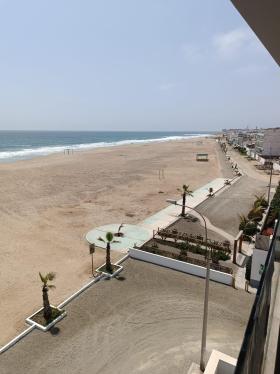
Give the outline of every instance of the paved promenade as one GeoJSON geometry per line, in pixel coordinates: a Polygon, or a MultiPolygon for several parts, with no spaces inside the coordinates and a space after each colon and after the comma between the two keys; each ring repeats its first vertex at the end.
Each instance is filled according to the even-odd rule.
{"type": "MultiPolygon", "coordinates": [[[[124,235],[123,237],[116,237],[115,243],[112,243],[112,250],[116,250],[122,252],[126,252],[135,245],[141,246],[143,244],[153,236],[153,230],[167,226],[177,220],[182,208],[178,206],[170,204],[168,206],[153,215],[148,217],[137,225],[132,225],[124,224],[121,231],[124,235]]],[[[203,202],[208,199],[209,189],[211,186],[214,192],[228,189],[228,187],[224,185],[225,178],[216,178],[209,183],[194,191],[192,197],[187,197],[186,204],[191,207],[195,208],[203,202]]],[[[99,237],[105,238],[106,232],[110,231],[114,233],[118,232],[119,224],[110,224],[104,226],[98,227],[87,233],[86,238],[89,243],[93,243],[100,247],[105,248],[106,244],[99,240],[99,237]]],[[[177,202],[182,205],[182,198],[177,202]]],[[[170,198],[174,198],[177,196],[170,196],[170,198]]],[[[186,209],[187,213],[191,209],[186,209]]]]}

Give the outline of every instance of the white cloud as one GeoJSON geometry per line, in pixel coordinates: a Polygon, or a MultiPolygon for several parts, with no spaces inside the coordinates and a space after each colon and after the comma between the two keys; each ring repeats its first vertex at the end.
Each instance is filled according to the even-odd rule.
{"type": "Polygon", "coordinates": [[[241,55],[245,48],[251,48],[257,44],[256,39],[254,35],[251,30],[243,28],[238,28],[228,32],[222,33],[214,36],[213,40],[213,44],[216,50],[217,55],[222,58],[226,59],[230,59],[238,57],[241,55]]]}

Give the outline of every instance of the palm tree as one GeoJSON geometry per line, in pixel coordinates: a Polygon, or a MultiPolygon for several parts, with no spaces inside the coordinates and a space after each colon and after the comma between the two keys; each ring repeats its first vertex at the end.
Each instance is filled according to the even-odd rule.
{"type": "Polygon", "coordinates": [[[239,215],[240,222],[239,225],[239,230],[244,230],[247,225],[249,221],[249,220],[246,216],[242,214],[243,215],[239,215]]]}
{"type": "Polygon", "coordinates": [[[193,191],[192,191],[189,189],[189,185],[185,185],[185,183],[182,187],[182,189],[178,189],[182,194],[183,201],[182,202],[182,209],[181,216],[184,217],[185,217],[185,210],[186,196],[193,196],[193,191]]]}
{"type": "Polygon", "coordinates": [[[265,198],[264,194],[262,195],[255,195],[256,200],[255,200],[254,204],[254,208],[256,208],[260,206],[264,208],[266,208],[268,205],[268,203],[266,199],[265,198]]]}
{"type": "Polygon", "coordinates": [[[97,239],[105,243],[106,243],[106,269],[110,274],[112,271],[112,267],[110,253],[111,247],[111,243],[115,243],[118,241],[114,240],[114,236],[112,232],[107,232],[106,235],[106,240],[105,240],[101,237],[100,237],[97,239]]]}
{"type": "Polygon", "coordinates": [[[261,206],[256,206],[258,207],[253,207],[249,213],[248,214],[248,218],[253,221],[260,221],[262,219],[263,213],[263,207],[261,206]]]}
{"type": "Polygon", "coordinates": [[[42,275],[39,271],[39,275],[41,280],[43,284],[42,287],[43,303],[44,313],[44,317],[47,322],[51,319],[52,315],[52,310],[49,302],[48,293],[49,289],[54,289],[55,287],[54,285],[47,283],[50,281],[54,280],[56,275],[55,274],[54,272],[50,272],[45,275],[46,276],[42,275]]]}

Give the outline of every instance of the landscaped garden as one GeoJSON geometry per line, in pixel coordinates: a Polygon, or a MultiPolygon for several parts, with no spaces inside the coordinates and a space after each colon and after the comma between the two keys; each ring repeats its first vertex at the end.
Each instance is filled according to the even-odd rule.
{"type": "Polygon", "coordinates": [[[226,240],[218,234],[211,232],[213,236],[207,240],[207,249],[205,238],[202,234],[203,229],[199,222],[189,222],[185,219],[181,218],[169,227],[164,229],[159,229],[154,234],[154,238],[142,246],[141,250],[166,257],[200,266],[205,267],[207,262],[207,257],[209,254],[210,266],[211,269],[221,271],[227,273],[232,274],[232,267],[230,262],[231,256],[230,242],[226,240]]]}
{"type": "MultiPolygon", "coordinates": [[[[256,234],[260,232],[260,223],[263,219],[267,209],[268,203],[263,194],[259,196],[255,196],[256,198],[250,211],[249,211],[247,216],[243,215],[239,215],[240,219],[239,230],[243,230],[243,240],[251,242],[256,234]]],[[[263,226],[261,234],[269,236],[273,233],[273,228],[275,220],[279,216],[280,198],[280,188],[279,185],[272,201],[263,226]]]]}
{"type": "Polygon", "coordinates": [[[277,219],[279,219],[280,211],[280,182],[279,182],[269,208],[269,210],[267,214],[266,219],[262,228],[261,234],[267,236],[268,236],[272,235],[274,231],[275,221],[277,219]]]}

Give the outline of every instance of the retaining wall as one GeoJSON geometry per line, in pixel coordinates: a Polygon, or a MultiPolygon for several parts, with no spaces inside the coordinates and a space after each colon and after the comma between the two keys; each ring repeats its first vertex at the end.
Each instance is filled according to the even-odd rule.
{"type": "MultiPolygon", "coordinates": [[[[204,278],[206,277],[206,268],[196,265],[177,260],[169,258],[159,255],[150,253],[140,250],[134,248],[130,248],[129,253],[130,257],[140,260],[152,263],[158,265],[166,267],[186,273],[190,274],[204,278]]],[[[210,279],[217,282],[228,285],[233,285],[233,275],[229,274],[210,269],[210,279]]]]}

